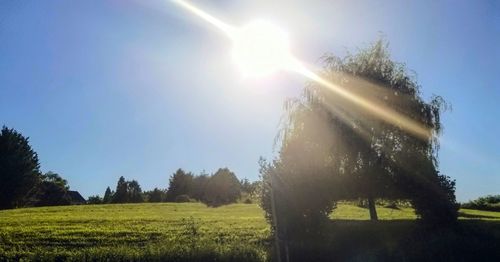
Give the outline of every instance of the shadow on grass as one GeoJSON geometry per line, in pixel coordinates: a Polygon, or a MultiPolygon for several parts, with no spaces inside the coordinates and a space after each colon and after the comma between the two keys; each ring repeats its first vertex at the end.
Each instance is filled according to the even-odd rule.
{"type": "Polygon", "coordinates": [[[454,225],[448,227],[434,228],[427,228],[413,220],[369,221],[336,220],[331,222],[321,239],[296,241],[290,242],[289,249],[290,261],[441,261],[500,261],[500,220],[494,221],[466,220],[459,221],[454,225]]]}

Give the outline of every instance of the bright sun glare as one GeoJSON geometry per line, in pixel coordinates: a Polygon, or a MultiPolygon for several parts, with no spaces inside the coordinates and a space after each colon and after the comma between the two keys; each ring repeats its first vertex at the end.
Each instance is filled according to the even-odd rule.
{"type": "Polygon", "coordinates": [[[262,76],[269,75],[283,69],[287,69],[293,60],[290,54],[288,37],[287,33],[274,24],[264,20],[255,20],[231,33],[230,37],[233,41],[232,57],[244,76],[262,76]]]}
{"type": "Polygon", "coordinates": [[[334,92],[341,97],[348,100],[388,122],[401,127],[410,132],[424,139],[428,139],[431,131],[427,128],[416,121],[391,109],[359,96],[340,86],[333,83],[322,77],[306,67],[302,62],[291,54],[289,44],[287,33],[274,24],[264,20],[256,20],[242,27],[235,27],[227,24],[215,17],[187,2],[183,0],[171,0],[175,3],[219,29],[227,35],[233,42],[233,46],[232,55],[235,62],[243,74],[247,76],[262,77],[276,72],[282,70],[294,71],[301,74],[334,92]]]}

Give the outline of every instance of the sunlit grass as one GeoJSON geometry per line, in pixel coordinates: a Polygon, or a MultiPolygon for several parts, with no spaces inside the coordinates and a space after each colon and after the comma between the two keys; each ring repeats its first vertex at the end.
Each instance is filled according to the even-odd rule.
{"type": "MultiPolygon", "coordinates": [[[[270,246],[270,229],[264,218],[262,209],[256,204],[237,204],[215,208],[210,208],[198,203],[162,203],[156,204],[94,205],[32,208],[0,211],[0,260],[5,257],[17,259],[22,258],[71,258],[126,259],[175,259],[179,260],[194,259],[211,259],[228,260],[245,257],[249,260],[265,260],[270,246]]],[[[369,220],[369,210],[342,202],[332,214],[333,221],[356,220],[369,220]]],[[[377,206],[379,220],[412,220],[416,218],[411,208],[392,209],[377,206]]],[[[500,212],[493,212],[463,209],[460,219],[476,219],[500,221],[500,212]]]]}

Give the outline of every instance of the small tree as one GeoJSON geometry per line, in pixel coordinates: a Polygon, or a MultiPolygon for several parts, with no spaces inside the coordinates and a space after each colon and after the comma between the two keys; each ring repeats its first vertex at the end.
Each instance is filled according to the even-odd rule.
{"type": "Polygon", "coordinates": [[[114,193],[111,190],[109,186],[106,189],[102,202],[105,204],[111,203],[112,202],[114,193]]]}
{"type": "Polygon", "coordinates": [[[28,139],[13,129],[10,129],[4,126],[1,131],[0,136],[0,209],[4,209],[13,208],[20,205],[23,199],[26,195],[36,184],[40,182],[40,174],[38,157],[34,150],[30,146],[28,139]]]}

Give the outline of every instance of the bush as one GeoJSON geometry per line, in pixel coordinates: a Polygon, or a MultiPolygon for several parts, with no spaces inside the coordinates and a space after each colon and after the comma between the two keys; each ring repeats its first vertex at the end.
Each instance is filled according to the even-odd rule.
{"type": "Polygon", "coordinates": [[[92,195],[94,196],[89,196],[87,202],[89,204],[101,204],[103,203],[103,199],[98,195],[92,195]]]}
{"type": "Polygon", "coordinates": [[[186,194],[181,194],[183,195],[179,195],[175,198],[175,202],[180,203],[190,202],[192,201],[190,197],[186,194]]]}

